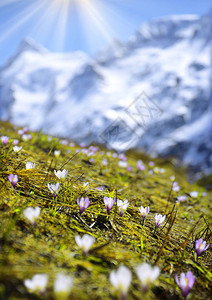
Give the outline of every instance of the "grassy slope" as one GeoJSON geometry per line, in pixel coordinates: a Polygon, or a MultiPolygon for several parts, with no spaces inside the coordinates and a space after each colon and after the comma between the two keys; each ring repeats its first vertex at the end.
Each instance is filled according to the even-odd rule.
{"type": "Polygon", "coordinates": [[[118,167],[118,158],[96,153],[94,165],[90,164],[87,155],[80,153],[64,166],[70,173],[57,197],[54,200],[47,187],[47,183],[58,181],[53,169],[59,169],[75,152],[78,146],[73,147],[65,146],[53,139],[49,142],[47,136],[33,133],[31,142],[21,141],[18,145],[24,147],[19,155],[12,151],[12,139],[20,138],[11,125],[0,122],[0,134],[10,136],[10,141],[4,148],[1,143],[0,154],[0,287],[0,299],[40,299],[35,295],[29,294],[22,281],[38,273],[46,273],[50,276],[47,292],[46,299],[53,299],[53,284],[55,276],[59,272],[72,273],[74,280],[71,299],[87,299],[87,295],[92,299],[117,299],[108,278],[110,271],[123,264],[130,268],[133,273],[133,280],[129,290],[129,299],[141,299],[142,295],[140,286],[134,270],[137,265],[145,261],[158,265],[161,269],[161,275],[146,296],[146,299],[179,299],[181,294],[174,280],[174,274],[191,270],[196,275],[196,281],[192,291],[192,299],[209,299],[211,283],[211,246],[199,259],[198,264],[194,260],[194,241],[201,236],[208,241],[211,235],[210,214],[210,193],[205,197],[191,198],[190,195],[184,203],[176,204],[177,193],[173,192],[169,196],[171,184],[170,176],[176,174],[176,180],[181,186],[180,194],[187,194],[191,191],[196,190],[202,192],[203,188],[188,183],[182,170],[175,170],[170,162],[155,160],[157,166],[165,168],[167,172],[149,175],[147,171],[149,167],[144,171],[138,171],[136,164],[137,159],[142,159],[146,165],[151,159],[140,154],[131,152],[127,155],[129,163],[133,168],[132,172],[128,172],[125,168],[118,167]],[[116,205],[108,217],[103,201],[104,196],[115,195],[116,191],[119,199],[128,199],[131,203],[123,217],[118,216],[116,205]],[[93,247],[97,247],[84,259],[74,240],[75,235],[88,233],[97,238],[93,247]],[[37,222],[37,226],[33,227],[23,215],[23,210],[29,206],[41,206],[41,214],[37,222]],[[81,194],[90,197],[91,205],[80,217],[76,200],[81,194]],[[161,226],[156,234],[154,234],[154,216],[155,212],[167,215],[165,226],[161,226]],[[150,205],[150,212],[143,228],[138,207],[150,205]],[[20,179],[14,191],[7,177],[10,173],[17,174],[20,179]],[[36,163],[36,169],[26,170],[25,165],[28,160],[36,163]],[[61,150],[61,155],[56,162],[52,149],[61,150]],[[102,166],[101,162],[106,156],[109,162],[107,166],[102,166]],[[102,192],[96,189],[97,186],[104,186],[106,190],[102,192]],[[88,190],[83,186],[83,182],[89,182],[88,190]]]}

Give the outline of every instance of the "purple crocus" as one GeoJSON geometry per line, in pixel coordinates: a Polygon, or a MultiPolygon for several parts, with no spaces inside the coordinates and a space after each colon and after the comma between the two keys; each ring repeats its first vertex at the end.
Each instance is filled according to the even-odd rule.
{"type": "Polygon", "coordinates": [[[183,202],[188,198],[184,195],[179,196],[177,198],[177,202],[183,202]]]}
{"type": "Polygon", "coordinates": [[[180,187],[177,182],[173,182],[172,189],[173,191],[178,192],[179,192],[180,188],[180,187]]]}
{"type": "Polygon", "coordinates": [[[104,203],[107,209],[108,214],[112,208],[114,204],[116,199],[114,198],[115,199],[108,197],[104,197],[104,203]]]}
{"type": "Polygon", "coordinates": [[[157,214],[156,212],[155,217],[155,228],[157,229],[162,223],[162,221],[163,223],[166,217],[166,215],[162,216],[161,214],[157,214]]]}
{"type": "Polygon", "coordinates": [[[80,211],[80,216],[90,204],[90,201],[88,197],[84,198],[83,196],[79,201],[79,198],[77,198],[77,203],[79,207],[80,211]]]}
{"type": "Polygon", "coordinates": [[[120,216],[124,216],[123,215],[125,211],[129,205],[129,201],[127,199],[123,201],[119,199],[117,199],[117,204],[119,211],[120,216]]]}
{"type": "Polygon", "coordinates": [[[204,240],[202,238],[198,239],[195,243],[195,248],[197,256],[197,260],[199,255],[200,256],[202,253],[203,252],[208,249],[210,244],[206,245],[206,241],[202,241],[204,240]]]}
{"type": "Polygon", "coordinates": [[[14,188],[15,188],[16,185],[18,181],[18,176],[16,175],[10,174],[8,177],[8,179],[14,188]]]}
{"type": "Polygon", "coordinates": [[[142,160],[138,160],[137,163],[137,168],[142,171],[146,170],[145,169],[145,165],[144,167],[142,160]]]}
{"type": "Polygon", "coordinates": [[[175,280],[177,284],[180,288],[185,299],[186,299],[189,293],[195,282],[195,277],[191,271],[188,271],[186,275],[184,274],[186,273],[181,273],[180,276],[180,280],[179,280],[177,275],[175,275],[175,280]]]}
{"type": "Polygon", "coordinates": [[[145,222],[146,217],[150,210],[149,205],[148,207],[144,207],[142,205],[139,209],[140,212],[142,217],[142,225],[144,225],[144,220],[145,222]]]}
{"type": "Polygon", "coordinates": [[[108,163],[108,161],[105,157],[102,161],[102,165],[106,166],[108,163]]]}
{"type": "Polygon", "coordinates": [[[9,137],[5,136],[1,136],[1,140],[4,146],[5,145],[6,145],[9,139],[9,137]]]}

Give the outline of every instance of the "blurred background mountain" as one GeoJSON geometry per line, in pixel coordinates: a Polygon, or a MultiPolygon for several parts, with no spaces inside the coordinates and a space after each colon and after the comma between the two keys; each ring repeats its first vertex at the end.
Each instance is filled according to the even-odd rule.
{"type": "Polygon", "coordinates": [[[78,142],[103,144],[118,151],[124,151],[130,148],[138,148],[154,156],[159,155],[165,157],[177,157],[186,165],[196,172],[212,174],[212,116],[211,79],[212,11],[201,16],[195,15],[174,15],[143,23],[134,35],[127,41],[116,40],[103,50],[92,56],[80,51],[68,53],[53,53],[41,46],[31,39],[25,39],[19,46],[17,51],[4,65],[0,70],[0,120],[8,120],[17,125],[28,126],[31,130],[42,131],[51,135],[55,135],[65,138],[71,138],[78,142]],[[111,129],[119,131],[115,138],[111,133],[111,129]]]}

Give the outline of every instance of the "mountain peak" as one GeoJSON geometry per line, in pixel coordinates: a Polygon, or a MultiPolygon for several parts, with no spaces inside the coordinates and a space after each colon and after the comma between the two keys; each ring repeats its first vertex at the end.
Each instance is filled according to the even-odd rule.
{"type": "Polygon", "coordinates": [[[44,52],[48,52],[46,51],[48,50],[43,47],[37,44],[36,44],[34,40],[30,38],[26,38],[20,43],[18,52],[21,53],[19,52],[28,51],[44,52]]]}

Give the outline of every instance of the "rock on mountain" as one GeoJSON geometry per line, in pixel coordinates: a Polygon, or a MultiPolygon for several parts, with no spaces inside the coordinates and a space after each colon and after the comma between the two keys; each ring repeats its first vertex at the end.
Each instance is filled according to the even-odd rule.
{"type": "Polygon", "coordinates": [[[65,137],[71,137],[78,141],[104,143],[117,150],[123,151],[132,147],[137,147],[154,155],[169,156],[178,156],[182,162],[196,170],[200,170],[208,173],[212,173],[212,134],[210,98],[210,70],[212,19],[210,13],[203,16],[190,15],[174,16],[159,19],[143,24],[139,30],[126,42],[116,41],[106,49],[92,58],[81,52],[65,54],[54,54],[36,45],[31,41],[24,41],[20,46],[17,52],[0,71],[0,119],[9,120],[15,124],[27,126],[33,130],[38,130],[65,137]]]}

